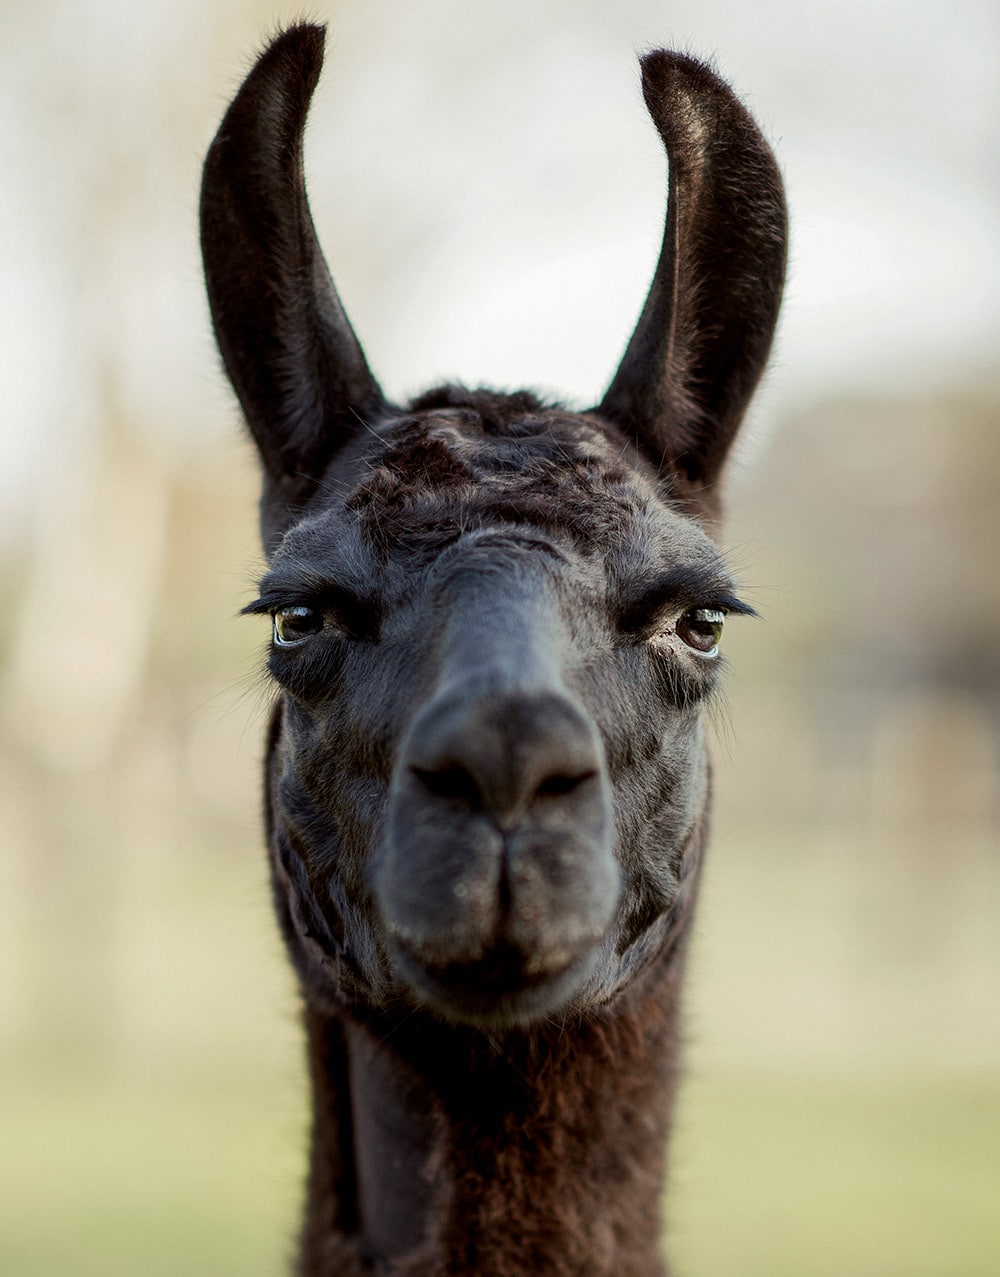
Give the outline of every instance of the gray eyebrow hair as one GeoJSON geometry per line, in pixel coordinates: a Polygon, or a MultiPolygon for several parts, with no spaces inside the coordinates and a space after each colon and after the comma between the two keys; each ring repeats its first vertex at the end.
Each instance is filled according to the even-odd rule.
{"type": "Polygon", "coordinates": [[[644,581],[623,599],[622,624],[627,631],[640,630],[668,607],[683,604],[717,609],[737,615],[758,616],[756,610],[738,597],[735,584],[718,561],[706,564],[691,564],[677,565],[644,581]]]}
{"type": "Polygon", "coordinates": [[[241,615],[265,614],[282,605],[291,605],[297,602],[331,606],[339,605],[362,610],[373,610],[376,602],[364,589],[304,562],[296,561],[281,565],[265,574],[258,586],[257,598],[241,610],[241,615]]]}

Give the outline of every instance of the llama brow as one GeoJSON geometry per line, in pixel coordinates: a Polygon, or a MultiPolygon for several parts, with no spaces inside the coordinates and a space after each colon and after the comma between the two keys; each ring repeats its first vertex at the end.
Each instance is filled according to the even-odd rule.
{"type": "Polygon", "coordinates": [[[642,588],[640,592],[627,601],[622,611],[622,624],[626,631],[640,630],[669,608],[685,604],[720,610],[731,614],[754,617],[759,615],[753,607],[739,599],[735,592],[735,585],[727,576],[721,575],[716,565],[699,566],[687,565],[672,568],[642,588]]]}
{"type": "Polygon", "coordinates": [[[259,597],[241,610],[240,615],[267,615],[283,607],[307,605],[323,608],[341,614],[362,617],[373,617],[379,610],[375,602],[338,583],[333,582],[317,574],[310,573],[274,577],[270,575],[262,582],[259,597]]]}

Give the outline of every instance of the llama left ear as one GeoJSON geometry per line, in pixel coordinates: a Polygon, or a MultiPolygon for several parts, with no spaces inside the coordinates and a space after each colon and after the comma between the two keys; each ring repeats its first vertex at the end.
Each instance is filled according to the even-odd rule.
{"type": "Polygon", "coordinates": [[[787,234],[783,185],[775,159],[752,118],[725,83],[703,64],[676,52],[656,51],[642,58],[643,95],[668,153],[669,183],[665,236],[655,276],[637,327],[598,411],[624,428],[694,504],[711,516],[716,510],[714,486],[751,397],[767,362],[783,289],[787,234]]]}
{"type": "Polygon", "coordinates": [[[384,410],[385,402],[337,295],[314,230],[304,185],[302,141],[307,112],[323,64],[324,27],[302,23],[281,33],[260,56],[225,115],[205,161],[201,197],[201,240],[207,287],[215,333],[223,360],[263,462],[265,481],[261,515],[269,549],[316,488],[333,454],[384,410]]]}

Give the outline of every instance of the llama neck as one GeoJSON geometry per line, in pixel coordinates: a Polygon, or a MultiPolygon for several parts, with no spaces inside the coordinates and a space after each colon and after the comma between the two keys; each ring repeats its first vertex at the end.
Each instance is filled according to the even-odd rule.
{"type": "Polygon", "coordinates": [[[675,1023],[680,954],[657,966],[615,1017],[565,1027],[543,1026],[492,1042],[485,1035],[413,1018],[396,1027],[329,1019],[307,1012],[316,1106],[309,1188],[300,1277],[350,1277],[364,1273],[409,1277],[475,1273],[481,1277],[542,1273],[555,1277],[651,1277],[664,1273],[659,1254],[664,1163],[675,1074],[675,1023]]]}

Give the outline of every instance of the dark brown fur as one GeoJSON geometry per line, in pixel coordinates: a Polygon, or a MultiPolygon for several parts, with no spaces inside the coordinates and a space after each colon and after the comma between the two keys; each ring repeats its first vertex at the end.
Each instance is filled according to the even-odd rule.
{"type": "Polygon", "coordinates": [[[662,50],[643,59],[645,99],[670,157],[670,183],[664,248],[643,314],[603,402],[576,414],[532,396],[444,386],[398,408],[383,396],[341,306],[312,228],[302,172],[301,132],[322,61],[323,29],[305,25],[284,32],[263,53],[228,111],[204,165],[201,238],[216,338],[264,466],[261,527],[269,567],[251,611],[275,618],[269,667],[279,689],[266,752],[267,831],[277,916],[303,991],[314,1109],[308,1190],[297,1270],[301,1277],[528,1277],[656,1277],[667,1138],[677,1074],[679,992],[708,824],[710,777],[703,718],[721,669],[712,644],[726,612],[745,613],[714,541],[724,460],[767,358],[783,281],[785,232],[782,186],[773,158],[748,114],[712,70],[662,50]]]}

